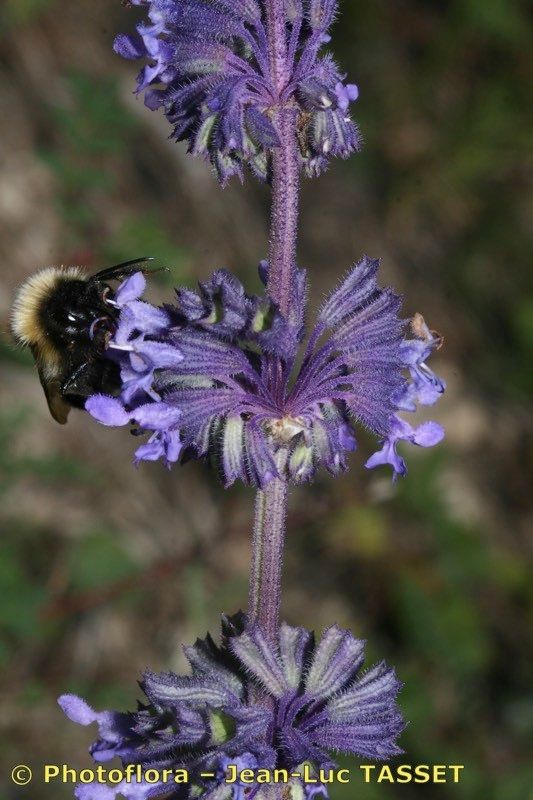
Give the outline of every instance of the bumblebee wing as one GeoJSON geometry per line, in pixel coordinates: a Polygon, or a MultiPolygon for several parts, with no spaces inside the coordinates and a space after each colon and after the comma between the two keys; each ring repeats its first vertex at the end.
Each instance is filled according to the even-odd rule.
{"type": "Polygon", "coordinates": [[[97,393],[110,394],[116,394],[121,385],[119,365],[103,357],[96,358],[92,357],[80,364],[62,384],[62,392],[64,397],[68,397],[69,402],[76,407],[84,408],[86,399],[97,393]]]}
{"type": "MultiPolygon", "coordinates": [[[[139,266],[155,259],[151,257],[143,257],[137,259],[131,260],[105,269],[93,275],[90,280],[95,281],[120,280],[139,271],[139,266]]],[[[142,267],[140,271],[145,271],[142,267]]]]}
{"type": "Polygon", "coordinates": [[[61,381],[57,378],[51,378],[47,377],[42,366],[38,363],[37,365],[40,381],[43,388],[51,415],[60,424],[66,424],[71,406],[64,400],[61,390],[61,381]]]}

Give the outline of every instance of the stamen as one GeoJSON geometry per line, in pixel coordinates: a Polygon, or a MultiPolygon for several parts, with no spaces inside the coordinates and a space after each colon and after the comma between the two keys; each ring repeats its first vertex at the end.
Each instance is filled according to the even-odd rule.
{"type": "Polygon", "coordinates": [[[302,418],[288,416],[281,418],[268,420],[266,427],[269,434],[278,442],[284,444],[290,443],[293,438],[306,430],[306,426],[305,422],[302,418]]]}

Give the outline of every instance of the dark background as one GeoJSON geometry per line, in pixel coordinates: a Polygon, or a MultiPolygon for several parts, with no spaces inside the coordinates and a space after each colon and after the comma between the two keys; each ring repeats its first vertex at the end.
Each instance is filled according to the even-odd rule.
{"type": "MultiPolygon", "coordinates": [[[[408,451],[410,475],[393,487],[386,470],[367,472],[361,467],[373,444],[363,436],[349,474],[336,481],[322,475],[313,486],[293,491],[286,560],[284,614],[286,620],[318,629],[335,621],[369,640],[369,662],[386,657],[406,683],[400,701],[410,724],[401,741],[407,753],[397,763],[465,764],[462,781],[456,786],[361,784],[331,791],[332,798],[449,798],[526,800],[533,780],[533,765],[526,763],[533,727],[528,641],[532,623],[530,555],[532,453],[528,399],[531,377],[527,354],[533,341],[533,297],[528,292],[528,247],[532,202],[525,192],[532,173],[531,120],[526,119],[531,41],[524,4],[515,0],[373,0],[345,3],[334,33],[334,51],[362,92],[355,112],[365,139],[364,152],[303,187],[300,263],[310,269],[313,305],[361,253],[383,257],[383,279],[406,293],[405,312],[421,311],[446,340],[433,365],[449,382],[448,394],[432,414],[447,427],[446,443],[430,451],[408,451]]],[[[255,289],[257,263],[266,254],[268,191],[251,180],[221,192],[205,165],[187,158],[183,146],[168,143],[166,123],[132,96],[136,66],[123,62],[110,50],[115,31],[132,29],[136,15],[113,0],[4,0],[0,6],[0,373],[0,597],[1,728],[3,775],[17,763],[91,766],[86,750],[94,730],[78,728],[63,718],[54,701],[64,690],[80,693],[98,707],[131,708],[138,694],[135,681],[143,669],[182,669],[180,646],[208,629],[217,632],[219,613],[245,605],[252,492],[239,486],[225,493],[206,468],[196,463],[168,472],[160,465],[131,466],[134,443],[124,430],[106,430],[78,412],[63,429],[51,420],[30,357],[12,349],[6,329],[14,287],[39,266],[80,263],[94,269],[136,256],[154,255],[173,269],[166,283],[152,283],[152,300],[168,299],[174,282],[192,283],[219,266],[230,267],[255,289]]],[[[73,795],[71,787],[43,785],[38,778],[26,789],[15,789],[6,779],[1,797],[63,800],[73,795]]]]}

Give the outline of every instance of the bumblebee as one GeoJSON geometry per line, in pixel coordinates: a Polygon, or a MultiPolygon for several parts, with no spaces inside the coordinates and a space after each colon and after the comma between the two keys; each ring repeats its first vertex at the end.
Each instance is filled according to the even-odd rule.
{"type": "Polygon", "coordinates": [[[31,349],[52,417],[60,424],[65,424],[71,407],[83,408],[87,397],[96,393],[116,394],[120,386],[119,366],[105,356],[106,347],[115,330],[120,312],[113,303],[114,293],[108,282],[120,281],[138,271],[147,271],[142,267],[151,258],[140,258],[105,269],[91,276],[78,267],[50,267],[37,272],[19,288],[13,306],[11,320],[12,335],[18,344],[31,349]]]}

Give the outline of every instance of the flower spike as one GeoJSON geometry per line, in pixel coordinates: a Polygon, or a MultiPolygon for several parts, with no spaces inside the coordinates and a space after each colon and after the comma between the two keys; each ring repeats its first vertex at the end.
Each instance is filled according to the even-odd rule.
{"type": "MultiPolygon", "coordinates": [[[[98,737],[90,749],[94,760],[102,762],[117,756],[126,764],[140,765],[144,771],[152,767],[162,770],[188,769],[190,783],[178,789],[172,784],[159,783],[152,794],[142,782],[126,787],[78,788],[76,796],[81,800],[114,799],[119,792],[130,800],[163,796],[178,800],[191,800],[196,797],[226,800],[245,797],[224,781],[229,764],[239,769],[284,769],[291,775],[306,763],[313,776],[334,765],[331,750],[381,760],[402,752],[396,741],[406,725],[395,701],[401,686],[393,670],[381,662],[363,674],[364,642],[333,625],[315,644],[313,633],[283,624],[275,646],[268,644],[258,627],[241,614],[223,620],[222,644],[217,645],[210,636],[184,649],[192,670],[190,676],[146,673],[140,685],[147,699],[134,713],[96,712],[80,698],[64,694],[58,701],[68,718],[82,725],[98,724],[98,737]],[[254,698],[259,685],[263,690],[266,701],[258,706],[254,698]]],[[[320,783],[289,782],[284,788],[292,800],[327,797],[326,787],[320,783]]],[[[261,783],[251,784],[251,797],[263,798],[261,783]]]]}
{"type": "Polygon", "coordinates": [[[328,33],[337,12],[337,0],[291,0],[286,3],[286,65],[282,91],[275,83],[271,73],[267,41],[266,0],[133,0],[133,4],[145,7],[149,22],[139,24],[135,35],[118,34],[113,49],[125,59],[146,61],[137,78],[137,92],[144,92],[146,106],[153,110],[162,108],[171,126],[173,139],[187,141],[190,153],[209,159],[223,184],[235,174],[242,178],[244,164],[261,180],[268,178],[272,151],[281,145],[275,121],[277,113],[283,107],[296,106],[299,112],[298,127],[301,162],[308,175],[318,175],[333,156],[347,157],[360,146],[359,132],[349,115],[349,105],[358,98],[357,86],[344,83],[344,77],[329,54],[320,55],[321,48],[331,39],[328,33]]]}
{"type": "MultiPolygon", "coordinates": [[[[137,449],[135,461],[164,459],[167,465],[192,457],[206,458],[216,465],[226,486],[238,480],[263,488],[275,478],[301,483],[311,480],[321,466],[334,475],[347,468],[346,454],[356,449],[355,425],[359,422],[377,434],[382,446],[365,464],[369,469],[383,463],[393,466],[394,476],[406,474],[405,460],[396,452],[401,440],[426,448],[438,443],[445,434],[436,422],[427,422],[415,428],[397,414],[436,402],[446,388],[425,363],[440,341],[417,314],[412,327],[415,338],[404,337],[404,325],[398,315],[402,299],[391,290],[377,285],[378,260],[364,257],[324,301],[299,366],[298,357],[303,344],[306,283],[304,270],[298,271],[293,307],[287,320],[269,296],[248,295],[239,281],[227,271],[219,270],[196,291],[177,289],[175,304],[156,309],[139,298],[145,284],[134,275],[119,289],[116,301],[121,310],[118,327],[110,340],[107,354],[121,366],[122,386],[120,399],[97,395],[88,399],[86,409],[104,425],[133,425],[152,434],[148,442],[137,449]]],[[[266,281],[269,264],[260,264],[260,275],[266,281]]]]}

